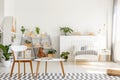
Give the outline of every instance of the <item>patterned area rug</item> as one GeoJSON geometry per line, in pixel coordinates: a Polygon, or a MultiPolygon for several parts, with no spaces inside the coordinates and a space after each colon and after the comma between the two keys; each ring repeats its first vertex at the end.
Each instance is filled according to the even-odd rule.
{"type": "MultiPolygon", "coordinates": [[[[19,80],[116,80],[120,80],[120,76],[110,76],[106,74],[102,74],[88,73],[66,73],[65,77],[62,76],[62,73],[46,73],[48,74],[40,73],[38,74],[38,78],[36,79],[35,75],[34,78],[31,73],[28,73],[25,75],[24,76],[22,72],[21,75],[19,76],[21,76],[19,80]]],[[[0,80],[18,80],[18,76],[17,73],[12,75],[11,79],[10,76],[10,74],[8,73],[0,73],[0,80]]]]}

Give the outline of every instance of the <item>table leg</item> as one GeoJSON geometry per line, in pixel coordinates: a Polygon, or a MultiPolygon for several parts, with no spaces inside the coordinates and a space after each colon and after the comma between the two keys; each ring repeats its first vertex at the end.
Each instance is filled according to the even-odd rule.
{"type": "Polygon", "coordinates": [[[33,61],[30,61],[30,65],[32,76],[34,75],[33,71],[32,62],[33,61]]]}
{"type": "Polygon", "coordinates": [[[26,73],[26,66],[24,61],[24,76],[26,73]]]}
{"type": "Polygon", "coordinates": [[[47,72],[47,60],[45,63],[45,75],[47,72]]]}
{"type": "Polygon", "coordinates": [[[36,79],[38,75],[38,73],[40,63],[40,61],[37,62],[36,74],[36,79]]]}
{"type": "Polygon", "coordinates": [[[63,75],[64,76],[65,76],[64,69],[62,61],[60,61],[62,71],[63,75]]]}

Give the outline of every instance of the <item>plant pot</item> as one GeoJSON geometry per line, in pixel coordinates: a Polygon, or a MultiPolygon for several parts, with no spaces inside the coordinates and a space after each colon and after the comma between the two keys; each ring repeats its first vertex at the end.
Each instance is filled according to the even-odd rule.
{"type": "Polygon", "coordinates": [[[22,34],[22,37],[25,37],[25,34],[22,34]]]}
{"type": "Polygon", "coordinates": [[[23,44],[28,47],[31,47],[33,45],[31,43],[27,44],[28,43],[23,44]]]}
{"type": "Polygon", "coordinates": [[[47,57],[52,58],[56,57],[55,56],[55,54],[47,54],[47,57]]]}
{"type": "Polygon", "coordinates": [[[67,60],[66,58],[64,62],[67,62],[67,60]]]}
{"type": "Polygon", "coordinates": [[[3,66],[6,67],[10,67],[10,60],[6,61],[3,61],[3,66]]]}
{"type": "Polygon", "coordinates": [[[37,33],[37,37],[40,37],[39,33],[38,35],[37,33]]]}

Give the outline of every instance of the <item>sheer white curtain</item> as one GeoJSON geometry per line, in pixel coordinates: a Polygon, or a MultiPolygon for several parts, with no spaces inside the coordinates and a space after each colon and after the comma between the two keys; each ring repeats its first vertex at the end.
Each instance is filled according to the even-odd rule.
{"type": "Polygon", "coordinates": [[[113,0],[115,1],[114,8],[114,16],[113,25],[114,23],[113,28],[113,44],[114,58],[113,56],[115,62],[116,61],[120,61],[120,0],[113,0]]]}

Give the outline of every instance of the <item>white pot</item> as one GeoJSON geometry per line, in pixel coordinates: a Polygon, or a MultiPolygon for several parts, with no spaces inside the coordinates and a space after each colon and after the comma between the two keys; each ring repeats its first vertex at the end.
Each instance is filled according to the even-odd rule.
{"type": "Polygon", "coordinates": [[[22,34],[22,37],[25,37],[25,34],[22,34]]]}
{"type": "Polygon", "coordinates": [[[3,66],[5,67],[9,67],[10,65],[10,60],[6,61],[3,61],[3,66]]]}
{"type": "Polygon", "coordinates": [[[37,37],[39,37],[39,34],[37,34],[37,37]]]}

